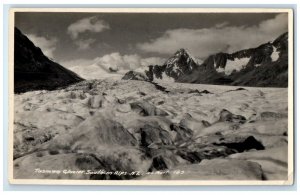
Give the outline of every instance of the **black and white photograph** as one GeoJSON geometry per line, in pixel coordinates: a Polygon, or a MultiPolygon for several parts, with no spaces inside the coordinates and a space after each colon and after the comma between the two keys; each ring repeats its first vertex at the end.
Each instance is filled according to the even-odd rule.
{"type": "Polygon", "coordinates": [[[10,182],[17,184],[107,184],[111,182],[115,185],[171,185],[175,184],[192,185],[289,185],[293,184],[293,40],[293,13],[291,9],[229,9],[208,9],[126,8],[122,9],[14,8],[10,13],[10,105],[12,109],[10,121],[10,182]]]}

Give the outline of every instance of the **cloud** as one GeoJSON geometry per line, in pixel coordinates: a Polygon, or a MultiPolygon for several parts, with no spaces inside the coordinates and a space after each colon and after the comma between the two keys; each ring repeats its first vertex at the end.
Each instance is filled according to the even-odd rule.
{"type": "Polygon", "coordinates": [[[97,40],[95,39],[89,38],[91,39],[77,40],[75,41],[75,45],[77,45],[79,50],[85,50],[90,48],[92,44],[97,40]]]}
{"type": "Polygon", "coordinates": [[[263,21],[257,25],[249,26],[231,26],[226,22],[218,24],[211,28],[193,29],[177,29],[167,30],[162,36],[148,42],[140,43],[136,45],[141,51],[165,54],[170,55],[180,48],[187,48],[195,56],[199,58],[204,58],[216,52],[232,52],[257,46],[268,41],[272,41],[280,35],[288,30],[288,21],[287,14],[278,14],[274,18],[263,21]]]}
{"type": "Polygon", "coordinates": [[[214,26],[217,28],[221,28],[226,26],[230,23],[228,22],[225,22],[217,24],[214,26]]]}
{"type": "Polygon", "coordinates": [[[69,69],[82,77],[82,78],[87,79],[101,79],[108,78],[121,79],[125,73],[122,72],[118,73],[111,73],[98,66],[94,64],[86,66],[74,66],[69,68],[69,69]]]}
{"type": "Polygon", "coordinates": [[[165,58],[155,57],[143,58],[136,54],[126,55],[122,55],[118,52],[115,52],[99,57],[92,59],[78,59],[67,61],[62,61],[59,63],[68,68],[76,73],[82,77],[86,79],[95,79],[111,77],[112,78],[121,78],[127,71],[132,70],[143,68],[150,65],[161,64],[165,62],[165,58]],[[110,69],[117,70],[117,72],[111,72],[110,69]]]}
{"type": "Polygon", "coordinates": [[[136,54],[128,55],[122,55],[117,52],[113,52],[115,53],[108,54],[101,57],[95,59],[95,63],[100,66],[107,70],[109,70],[110,67],[114,69],[125,70],[134,70],[143,66],[146,66],[158,64],[164,64],[162,63],[166,61],[165,60],[164,58],[155,57],[143,58],[136,54]]]}
{"type": "Polygon", "coordinates": [[[40,36],[39,36],[32,34],[28,34],[27,36],[35,45],[36,46],[40,48],[47,57],[52,58],[53,58],[54,54],[52,53],[55,51],[56,47],[57,39],[53,37],[51,38],[47,38],[40,36]]]}
{"type": "Polygon", "coordinates": [[[151,57],[147,58],[141,59],[141,64],[142,66],[157,65],[162,65],[166,60],[165,58],[155,57],[151,57]]]}
{"type": "Polygon", "coordinates": [[[77,66],[86,66],[90,65],[94,63],[94,59],[76,59],[72,60],[69,60],[61,61],[58,63],[64,66],[64,67],[69,68],[77,66]]]}
{"type": "Polygon", "coordinates": [[[97,32],[101,32],[110,28],[108,24],[104,21],[95,16],[92,17],[84,18],[77,21],[68,26],[68,27],[67,31],[70,35],[72,39],[77,39],[79,35],[80,34],[86,32],[91,32],[95,33],[97,32]]]}

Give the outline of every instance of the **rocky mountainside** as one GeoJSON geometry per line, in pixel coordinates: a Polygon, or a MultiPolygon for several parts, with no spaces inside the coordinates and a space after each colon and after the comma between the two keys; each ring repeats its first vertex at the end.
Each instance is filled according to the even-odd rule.
{"type": "Polygon", "coordinates": [[[128,80],[128,79],[135,80],[145,80],[152,81],[161,80],[166,81],[170,80],[171,81],[175,81],[177,80],[184,75],[191,74],[194,69],[198,66],[197,61],[197,60],[190,55],[185,49],[180,49],[170,58],[162,65],[150,65],[147,70],[146,70],[142,72],[130,71],[128,72],[124,75],[123,79],[128,80]]]}
{"type": "Polygon", "coordinates": [[[40,48],[36,47],[18,28],[15,28],[14,41],[14,93],[20,93],[35,90],[51,90],[66,86],[73,83],[78,82],[84,80],[81,78],[73,72],[54,62],[44,55],[40,48]]]}
{"type": "Polygon", "coordinates": [[[163,78],[169,78],[176,82],[227,85],[253,86],[268,87],[287,87],[288,83],[288,33],[284,33],[275,40],[261,45],[255,48],[246,49],[229,54],[230,53],[218,53],[210,56],[200,64],[183,49],[180,49],[174,56],[169,59],[162,65],[149,66],[148,70],[143,73],[137,73],[133,71],[127,73],[123,78],[124,79],[146,80],[150,81],[161,80],[166,80],[163,78]],[[135,75],[140,75],[143,74],[143,77],[135,77],[135,75]]]}

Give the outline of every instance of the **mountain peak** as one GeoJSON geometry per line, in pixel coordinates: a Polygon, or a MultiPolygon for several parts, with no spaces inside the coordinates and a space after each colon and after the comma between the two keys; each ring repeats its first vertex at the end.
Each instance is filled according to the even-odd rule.
{"type": "Polygon", "coordinates": [[[195,59],[186,49],[182,48],[178,50],[177,50],[172,57],[169,58],[165,63],[165,65],[169,66],[172,65],[177,64],[175,63],[185,64],[187,65],[193,63],[191,64],[196,64],[196,60],[195,59]]]}
{"type": "Polygon", "coordinates": [[[282,34],[272,42],[273,46],[274,46],[278,49],[280,50],[284,50],[287,51],[288,49],[288,32],[286,32],[282,34]]]}
{"type": "Polygon", "coordinates": [[[166,75],[167,75],[175,79],[184,74],[186,74],[193,70],[197,65],[195,58],[191,56],[187,50],[183,48],[181,48],[170,58],[166,61],[164,65],[166,66],[166,75]]]}
{"type": "Polygon", "coordinates": [[[182,48],[180,48],[180,49],[176,51],[174,55],[189,55],[186,49],[182,48]]]}

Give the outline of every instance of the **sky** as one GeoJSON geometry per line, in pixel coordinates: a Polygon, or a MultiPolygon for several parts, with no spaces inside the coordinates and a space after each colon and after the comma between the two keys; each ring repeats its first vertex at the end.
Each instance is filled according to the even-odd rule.
{"type": "Polygon", "coordinates": [[[94,79],[102,77],[121,76],[125,71],[139,69],[155,64],[162,64],[180,48],[185,48],[196,58],[203,60],[210,55],[219,52],[226,52],[230,53],[240,50],[258,46],[269,41],[272,41],[281,34],[288,31],[288,19],[286,13],[72,13],[62,12],[58,13],[42,12],[18,12],[15,16],[15,26],[21,30],[35,45],[41,48],[45,55],[64,66],[72,70],[84,78],[89,79],[94,79]],[[117,73],[110,73],[109,68],[117,70],[117,73]]]}

